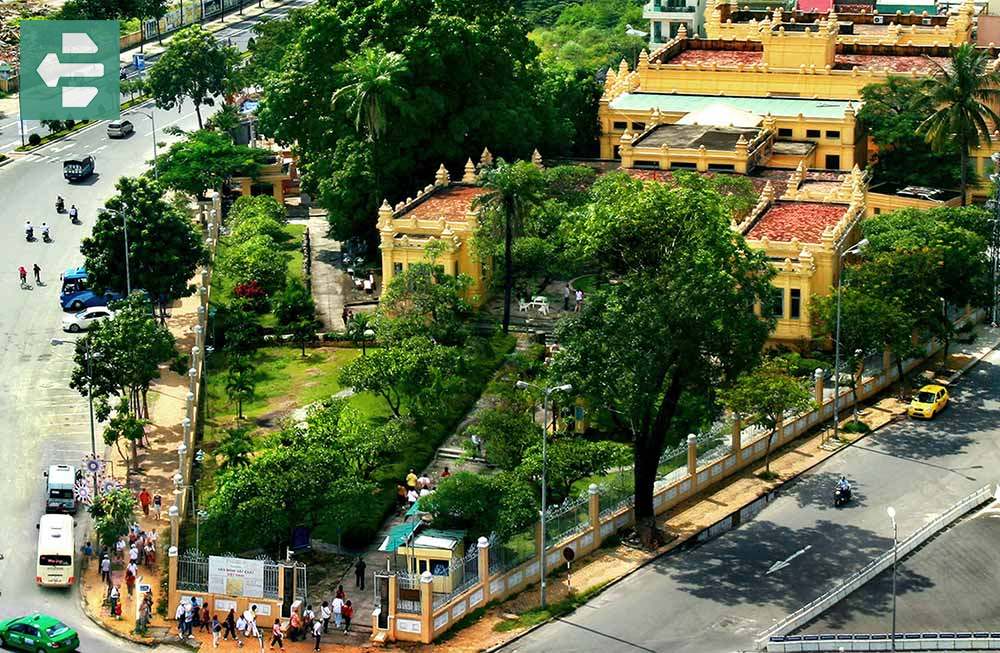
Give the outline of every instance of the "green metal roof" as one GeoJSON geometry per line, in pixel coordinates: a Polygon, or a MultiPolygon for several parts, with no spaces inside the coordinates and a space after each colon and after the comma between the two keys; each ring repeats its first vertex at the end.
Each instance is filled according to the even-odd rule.
{"type": "Polygon", "coordinates": [[[388,534],[379,548],[381,552],[394,552],[401,546],[405,546],[408,539],[421,524],[419,520],[403,523],[391,528],[388,534]]]}
{"type": "MultiPolygon", "coordinates": [[[[774,116],[796,116],[801,113],[805,117],[838,119],[843,117],[849,101],[798,98],[713,96],[655,93],[624,93],[611,101],[609,106],[613,110],[632,110],[649,111],[657,107],[661,112],[690,113],[714,104],[728,104],[736,108],[763,116],[769,113],[774,116]]],[[[860,104],[855,101],[852,105],[857,110],[860,104]]]]}

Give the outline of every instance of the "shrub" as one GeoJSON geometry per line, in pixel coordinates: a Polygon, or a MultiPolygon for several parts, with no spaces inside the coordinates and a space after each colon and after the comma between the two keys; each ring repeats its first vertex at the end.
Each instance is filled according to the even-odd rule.
{"type": "Polygon", "coordinates": [[[64,126],[63,124],[65,130],[71,130],[76,124],[75,120],[71,119],[67,119],[64,123],[64,126]]]}
{"type": "Polygon", "coordinates": [[[848,433],[868,433],[871,429],[867,424],[861,421],[851,421],[842,427],[841,431],[848,433]]]}
{"type": "Polygon", "coordinates": [[[289,255],[281,252],[273,239],[263,235],[256,235],[243,242],[231,246],[227,244],[218,259],[218,270],[233,280],[237,285],[256,280],[267,293],[276,291],[285,285],[289,255]]]}
{"type": "Polygon", "coordinates": [[[244,217],[232,225],[227,239],[230,244],[236,244],[244,242],[255,236],[264,235],[279,243],[286,238],[282,223],[276,220],[272,216],[264,214],[252,214],[244,217]]]}
{"type": "Polygon", "coordinates": [[[32,146],[37,146],[41,144],[42,139],[40,135],[36,133],[31,133],[28,138],[28,144],[32,146]]]}

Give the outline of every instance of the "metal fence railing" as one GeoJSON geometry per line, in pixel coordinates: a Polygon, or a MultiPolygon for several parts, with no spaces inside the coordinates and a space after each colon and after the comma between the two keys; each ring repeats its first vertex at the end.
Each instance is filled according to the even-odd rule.
{"type": "Polygon", "coordinates": [[[178,555],[178,572],[177,587],[181,590],[200,592],[208,592],[208,557],[196,550],[191,550],[178,555]]]}
{"type": "Polygon", "coordinates": [[[432,604],[435,609],[450,602],[454,597],[470,588],[479,582],[479,551],[478,546],[473,545],[462,558],[453,560],[446,571],[452,582],[451,591],[447,593],[435,593],[432,604]]]}
{"type": "Polygon", "coordinates": [[[549,508],[546,512],[546,546],[556,543],[567,537],[584,530],[590,526],[589,513],[589,497],[585,495],[575,499],[570,499],[559,506],[549,508]]]}
{"type": "Polygon", "coordinates": [[[490,537],[489,560],[490,575],[498,574],[528,561],[535,557],[537,552],[537,547],[535,526],[533,525],[504,539],[499,538],[495,533],[490,537]]]}
{"type": "Polygon", "coordinates": [[[420,586],[419,575],[396,571],[395,573],[397,581],[397,592],[396,611],[413,614],[421,614],[421,609],[420,600],[411,591],[419,592],[420,586]]]}

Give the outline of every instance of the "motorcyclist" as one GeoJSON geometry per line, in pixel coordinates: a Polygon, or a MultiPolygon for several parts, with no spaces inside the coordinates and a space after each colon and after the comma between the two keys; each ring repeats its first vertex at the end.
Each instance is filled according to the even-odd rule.
{"type": "Polygon", "coordinates": [[[57,196],[56,204],[56,208],[57,212],[62,212],[64,209],[64,200],[61,196],[57,196]]]}
{"type": "Polygon", "coordinates": [[[33,236],[33,227],[30,221],[31,220],[26,220],[24,228],[26,237],[29,241],[33,236]]]}
{"type": "Polygon", "coordinates": [[[49,232],[49,226],[44,221],[41,226],[41,231],[43,240],[48,241],[50,237],[49,232]]]}
{"type": "Polygon", "coordinates": [[[837,484],[837,491],[840,492],[844,501],[850,499],[851,495],[851,486],[845,476],[841,476],[841,477],[837,484]]]}
{"type": "Polygon", "coordinates": [[[77,221],[78,211],[75,205],[75,204],[70,207],[69,211],[69,215],[72,221],[77,221]]]}

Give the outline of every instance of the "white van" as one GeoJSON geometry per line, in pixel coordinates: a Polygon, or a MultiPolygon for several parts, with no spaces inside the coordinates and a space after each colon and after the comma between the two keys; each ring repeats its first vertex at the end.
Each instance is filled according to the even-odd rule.
{"type": "Polygon", "coordinates": [[[58,514],[43,514],[37,527],[39,531],[38,540],[36,575],[36,583],[43,586],[71,586],[75,580],[75,564],[74,521],[70,515],[58,514]]]}
{"type": "Polygon", "coordinates": [[[76,513],[77,507],[74,490],[74,486],[76,479],[76,469],[70,465],[51,465],[44,474],[47,480],[46,495],[46,513],[61,512],[76,513]]]}

